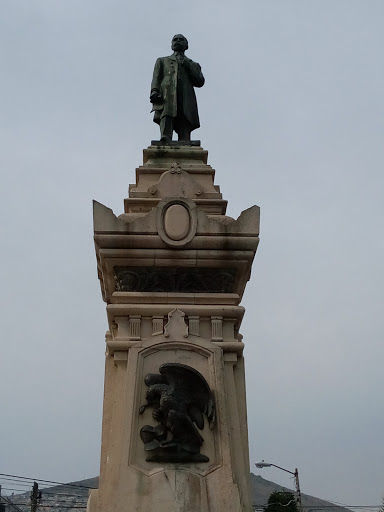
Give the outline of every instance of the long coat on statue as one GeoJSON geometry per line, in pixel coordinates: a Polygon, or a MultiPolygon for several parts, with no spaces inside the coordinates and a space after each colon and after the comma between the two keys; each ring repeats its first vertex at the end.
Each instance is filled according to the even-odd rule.
{"type": "Polygon", "coordinates": [[[184,56],[183,64],[179,63],[174,54],[168,57],[157,58],[155,65],[151,87],[151,92],[156,89],[161,96],[162,100],[160,103],[153,104],[154,116],[154,122],[160,124],[160,119],[164,116],[169,116],[174,117],[184,116],[190,124],[192,130],[199,128],[200,124],[194,87],[202,87],[205,81],[199,64],[184,56]]]}

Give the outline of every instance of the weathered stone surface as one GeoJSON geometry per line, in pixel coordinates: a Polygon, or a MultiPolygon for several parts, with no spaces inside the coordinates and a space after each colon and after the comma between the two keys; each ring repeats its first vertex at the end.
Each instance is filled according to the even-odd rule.
{"type": "MultiPolygon", "coordinates": [[[[94,202],[95,242],[98,270],[103,297],[107,304],[108,323],[101,465],[99,490],[91,492],[88,508],[89,512],[149,512],[215,512],[222,510],[250,512],[249,468],[242,336],[239,332],[244,310],[239,304],[249,277],[259,238],[259,208],[255,206],[244,211],[237,220],[225,216],[226,204],[214,179],[215,172],[207,163],[207,153],[200,146],[152,146],[144,151],[144,164],[136,170],[136,184],[130,186],[124,213],[117,218],[109,208],[94,202]],[[194,404],[161,408],[158,394],[168,392],[158,385],[176,386],[162,380],[161,365],[174,365],[199,374],[212,392],[217,420],[208,428],[205,409],[187,409],[194,404]],[[177,450],[177,446],[189,447],[190,456],[177,450]],[[195,452],[200,438],[204,440],[200,452],[195,452]],[[187,433],[194,431],[193,443],[187,433]],[[172,424],[172,432],[162,431],[172,424]],[[165,423],[163,415],[172,414],[165,423]],[[175,450],[170,458],[167,449],[175,450]]],[[[172,392],[161,400],[173,400],[172,392]]],[[[187,389],[182,395],[186,401],[189,394],[187,389]]]]}
{"type": "Polygon", "coordinates": [[[186,207],[180,204],[173,204],[167,208],[164,214],[164,228],[166,235],[170,238],[175,241],[180,241],[186,238],[190,228],[190,218],[188,210],[186,207]]]}

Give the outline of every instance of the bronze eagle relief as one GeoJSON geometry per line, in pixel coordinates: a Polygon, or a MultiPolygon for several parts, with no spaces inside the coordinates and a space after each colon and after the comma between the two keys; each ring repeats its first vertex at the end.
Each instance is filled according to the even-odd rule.
{"type": "Polygon", "coordinates": [[[216,418],[216,409],[213,394],[203,376],[195,369],[187,365],[176,363],[164,363],[159,368],[159,374],[151,373],[146,375],[144,381],[148,388],[146,395],[146,404],[140,407],[140,415],[149,407],[153,408],[152,416],[157,422],[156,426],[146,425],[141,428],[140,435],[146,451],[151,452],[146,459],[149,462],[208,462],[209,458],[199,452],[204,440],[199,431],[204,429],[204,414],[207,418],[210,428],[214,426],[216,418]]]}

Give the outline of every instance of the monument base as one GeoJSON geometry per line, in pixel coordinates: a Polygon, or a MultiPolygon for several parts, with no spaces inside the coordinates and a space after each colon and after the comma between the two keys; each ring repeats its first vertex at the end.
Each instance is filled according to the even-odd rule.
{"type": "Polygon", "coordinates": [[[164,141],[158,140],[152,140],[151,143],[152,146],[165,146],[163,147],[172,146],[198,146],[202,145],[200,140],[180,141],[171,141],[167,143],[164,143],[164,141]]]}
{"type": "Polygon", "coordinates": [[[207,163],[208,152],[200,147],[200,141],[173,141],[169,146],[153,140],[152,146],[144,150],[142,165],[136,169],[136,183],[129,185],[129,197],[124,200],[124,212],[117,218],[110,209],[94,202],[94,235],[99,276],[103,298],[106,302],[109,327],[106,337],[106,360],[101,459],[99,489],[91,491],[86,512],[251,512],[250,477],[242,335],[239,331],[245,309],[239,305],[249,276],[259,240],[259,208],[254,206],[244,211],[237,220],[226,216],[226,202],[214,180],[215,171],[207,163]]]}

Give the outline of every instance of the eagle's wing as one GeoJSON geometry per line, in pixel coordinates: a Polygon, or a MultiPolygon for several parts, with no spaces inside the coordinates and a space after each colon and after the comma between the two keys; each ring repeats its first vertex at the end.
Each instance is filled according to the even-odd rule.
{"type": "Polygon", "coordinates": [[[213,395],[205,378],[196,370],[189,366],[178,363],[165,363],[160,366],[159,370],[160,374],[166,378],[171,388],[174,399],[178,401],[183,401],[192,421],[202,430],[204,427],[204,421],[203,414],[206,414],[211,428],[213,427],[216,417],[215,401],[213,395]]]}

